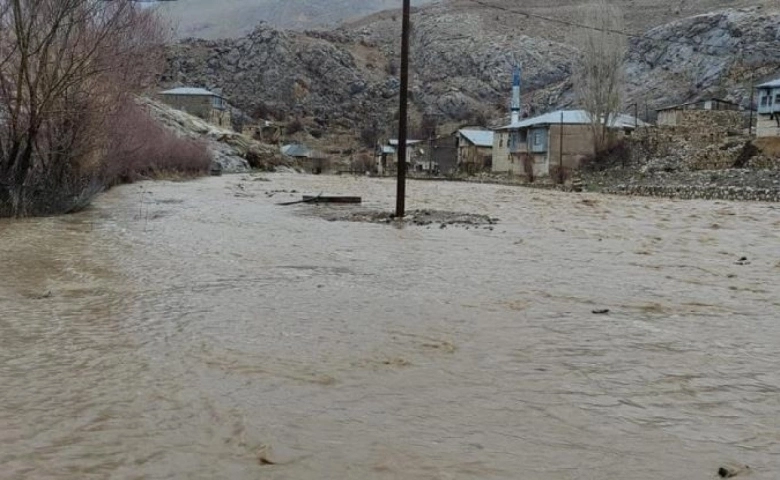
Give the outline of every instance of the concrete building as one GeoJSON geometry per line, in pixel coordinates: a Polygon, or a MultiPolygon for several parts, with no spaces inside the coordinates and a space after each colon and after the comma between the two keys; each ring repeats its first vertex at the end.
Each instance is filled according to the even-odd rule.
{"type": "Polygon", "coordinates": [[[693,102],[669,106],[657,110],[657,125],[663,127],[718,127],[738,131],[742,130],[745,126],[746,121],[743,108],[739,104],[716,98],[712,98],[693,102]]]}
{"type": "MultiPolygon", "coordinates": [[[[386,175],[397,171],[398,159],[397,151],[399,144],[398,139],[389,139],[386,144],[378,146],[376,154],[376,162],[377,170],[379,175],[386,175]]],[[[408,139],[406,143],[407,144],[406,153],[406,164],[408,170],[414,170],[415,159],[420,158],[424,151],[420,152],[417,148],[422,141],[418,140],[408,139]]]]}
{"type": "Polygon", "coordinates": [[[756,133],[758,137],[780,137],[780,78],[757,86],[758,94],[758,113],[756,133]]]}
{"type": "Polygon", "coordinates": [[[490,172],[492,165],[492,156],[494,136],[494,132],[488,130],[468,129],[461,129],[456,132],[457,146],[457,164],[460,171],[466,173],[471,174],[486,170],[490,172]]]}
{"type": "MultiPolygon", "coordinates": [[[[582,158],[593,153],[593,135],[588,113],[582,110],[561,110],[525,120],[514,122],[495,131],[493,144],[492,165],[492,172],[538,177],[557,175],[561,166],[565,172],[578,168],[582,158]]],[[[632,116],[620,114],[609,122],[610,130],[618,137],[632,131],[638,126],[645,126],[646,124],[632,116]]]]}
{"type": "Polygon", "coordinates": [[[200,118],[216,126],[228,129],[232,128],[232,120],[229,105],[223,96],[205,89],[199,88],[182,87],[164,91],[159,94],[159,97],[162,102],[176,109],[183,111],[200,118]]]}

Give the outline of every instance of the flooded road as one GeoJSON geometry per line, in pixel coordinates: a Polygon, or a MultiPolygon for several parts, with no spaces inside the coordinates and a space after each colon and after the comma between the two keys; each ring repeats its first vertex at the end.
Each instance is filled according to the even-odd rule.
{"type": "Polygon", "coordinates": [[[146,183],[111,190],[91,210],[68,217],[0,223],[0,479],[621,479],[711,479],[723,463],[750,464],[753,479],[776,479],[780,468],[780,210],[777,205],[575,195],[490,185],[411,182],[409,208],[432,208],[490,215],[502,221],[495,229],[409,227],[326,221],[313,214],[318,206],[275,206],[305,193],[362,195],[370,207],[393,207],[393,181],[277,174],[261,182],[245,176],[228,176],[185,183],[146,183]]]}

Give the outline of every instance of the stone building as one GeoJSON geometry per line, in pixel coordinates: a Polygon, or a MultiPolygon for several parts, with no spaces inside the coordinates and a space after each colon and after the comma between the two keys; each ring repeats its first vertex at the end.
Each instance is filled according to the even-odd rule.
{"type": "Polygon", "coordinates": [[[746,119],[743,108],[739,104],[716,98],[665,107],[658,110],[657,125],[661,127],[668,127],[721,128],[737,132],[743,130],[746,125],[746,119]]]}
{"type": "Polygon", "coordinates": [[[456,132],[457,144],[457,163],[459,171],[471,174],[482,171],[491,169],[492,165],[492,152],[493,148],[494,132],[488,130],[470,129],[462,129],[456,132]]]}
{"type": "Polygon", "coordinates": [[[763,84],[757,87],[759,100],[758,107],[757,129],[756,133],[758,137],[780,137],[780,78],[763,84]]]}
{"type": "Polygon", "coordinates": [[[270,121],[261,121],[255,124],[245,125],[242,130],[242,134],[261,142],[271,144],[279,144],[282,139],[282,126],[270,121]]]}
{"type": "MultiPolygon", "coordinates": [[[[553,112],[510,124],[495,131],[492,153],[492,172],[497,173],[505,173],[533,177],[556,176],[561,168],[566,172],[578,168],[583,157],[593,154],[593,135],[588,113],[582,110],[554,111],[553,112]]],[[[610,122],[610,129],[616,138],[647,124],[632,116],[620,114],[610,122]]]]}
{"type": "Polygon", "coordinates": [[[232,120],[229,105],[223,96],[205,89],[184,87],[160,92],[159,97],[162,102],[176,109],[183,111],[200,118],[216,126],[228,129],[232,129],[232,120]]]}

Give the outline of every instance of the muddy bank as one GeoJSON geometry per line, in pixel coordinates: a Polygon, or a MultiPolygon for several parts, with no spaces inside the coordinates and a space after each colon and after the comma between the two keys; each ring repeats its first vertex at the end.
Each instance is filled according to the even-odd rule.
{"type": "Polygon", "coordinates": [[[396,218],[394,212],[375,210],[318,206],[310,207],[308,213],[319,216],[329,221],[339,221],[390,224],[397,226],[429,226],[434,225],[444,228],[451,226],[468,228],[473,227],[485,227],[490,229],[499,222],[498,218],[478,214],[425,209],[408,211],[402,219],[396,218]]]}

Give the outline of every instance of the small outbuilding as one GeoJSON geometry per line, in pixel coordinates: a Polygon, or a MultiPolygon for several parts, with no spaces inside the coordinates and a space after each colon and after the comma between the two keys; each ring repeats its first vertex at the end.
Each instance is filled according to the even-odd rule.
{"type": "Polygon", "coordinates": [[[723,128],[736,131],[744,128],[745,122],[744,108],[740,104],[717,98],[711,98],[692,102],[669,106],[657,110],[657,125],[671,127],[718,128],[723,128]]]}
{"type": "Polygon", "coordinates": [[[490,171],[492,164],[492,155],[494,136],[494,132],[489,130],[475,129],[461,129],[456,132],[458,158],[457,156],[458,168],[461,172],[471,174],[486,170],[490,171]]]}

